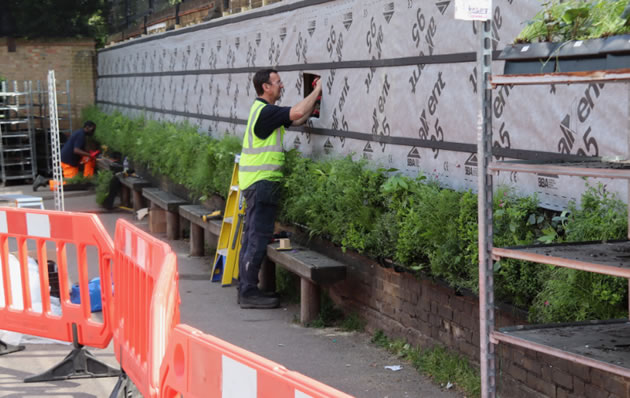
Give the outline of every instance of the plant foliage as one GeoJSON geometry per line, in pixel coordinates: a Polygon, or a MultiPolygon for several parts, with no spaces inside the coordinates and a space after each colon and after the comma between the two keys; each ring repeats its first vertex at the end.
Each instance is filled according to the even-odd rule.
{"type": "MultiPolygon", "coordinates": [[[[456,289],[478,290],[478,251],[477,196],[471,192],[458,192],[440,187],[438,183],[422,175],[414,177],[405,176],[393,169],[373,168],[364,160],[356,161],[349,157],[316,161],[301,156],[295,149],[286,153],[280,220],[304,228],[312,236],[328,239],[342,248],[360,252],[407,271],[441,279],[456,289]]],[[[193,126],[124,118],[121,114],[107,115],[89,107],[83,117],[97,122],[97,139],[138,162],[203,196],[215,193],[226,195],[231,175],[234,155],[240,151],[240,140],[232,136],[218,140],[199,134],[193,126]]],[[[495,263],[495,291],[498,299],[530,311],[532,320],[553,321],[614,317],[626,314],[627,286],[625,280],[508,259],[495,263]]],[[[627,232],[627,213],[625,204],[601,186],[587,188],[579,206],[573,202],[563,213],[540,209],[536,196],[520,197],[508,188],[497,189],[494,200],[494,245],[498,247],[591,240],[606,240],[624,238],[627,232]]]]}
{"type": "Polygon", "coordinates": [[[543,8],[535,17],[528,21],[526,26],[516,38],[516,43],[543,42],[563,42],[573,40],[581,40],[597,38],[628,33],[630,32],[630,13],[628,0],[602,0],[588,1],[572,0],[566,1],[553,0],[542,3],[543,8]]]}
{"type": "Polygon", "coordinates": [[[95,199],[98,204],[101,205],[104,203],[109,193],[110,183],[114,177],[114,173],[108,170],[99,170],[95,178],[95,199]]]}
{"type": "Polygon", "coordinates": [[[95,107],[87,107],[83,113],[84,120],[93,120],[97,125],[95,138],[112,150],[121,152],[136,162],[144,164],[155,173],[162,174],[191,190],[195,194],[201,198],[217,193],[226,197],[234,163],[234,155],[240,152],[241,147],[240,140],[230,135],[220,140],[198,133],[197,129],[188,124],[176,124],[146,121],[142,118],[130,119],[118,113],[110,115],[101,112],[95,107]]]}
{"type": "Polygon", "coordinates": [[[4,0],[3,5],[3,13],[7,23],[0,33],[20,37],[34,38],[51,37],[89,37],[96,38],[103,42],[106,35],[107,2],[103,0],[4,0]]]}

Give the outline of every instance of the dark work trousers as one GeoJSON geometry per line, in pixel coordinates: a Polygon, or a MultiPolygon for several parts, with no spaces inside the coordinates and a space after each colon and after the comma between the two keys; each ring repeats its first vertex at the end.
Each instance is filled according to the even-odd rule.
{"type": "Polygon", "coordinates": [[[266,249],[273,236],[274,226],[279,200],[279,183],[266,180],[262,180],[253,184],[242,192],[246,202],[245,223],[243,229],[239,265],[239,287],[241,295],[246,295],[256,290],[259,282],[258,274],[266,254],[266,249]]]}

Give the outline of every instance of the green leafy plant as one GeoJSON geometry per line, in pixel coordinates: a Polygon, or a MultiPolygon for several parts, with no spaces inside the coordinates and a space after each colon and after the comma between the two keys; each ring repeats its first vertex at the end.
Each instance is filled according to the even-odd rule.
{"type": "Polygon", "coordinates": [[[353,331],[360,332],[364,331],[366,324],[365,320],[361,318],[358,314],[353,312],[347,315],[343,319],[340,324],[340,328],[345,331],[353,331]]]}
{"type": "Polygon", "coordinates": [[[93,177],[88,177],[82,176],[84,175],[80,173],[71,178],[64,178],[64,181],[66,185],[79,184],[83,184],[92,182],[93,177]]]}
{"type": "Polygon", "coordinates": [[[191,190],[193,194],[203,199],[215,193],[226,197],[233,168],[235,154],[240,153],[241,148],[240,139],[226,135],[221,141],[199,133],[196,127],[186,124],[161,123],[154,121],[146,121],[142,118],[130,119],[119,113],[108,115],[100,111],[95,107],[89,107],[83,110],[83,119],[94,121],[97,125],[95,137],[99,142],[107,145],[109,149],[121,152],[136,162],[146,165],[153,172],[164,175],[191,190]]]}
{"type": "MultiPolygon", "coordinates": [[[[478,290],[478,255],[477,196],[471,192],[458,192],[443,188],[421,175],[414,177],[401,175],[397,170],[371,167],[366,161],[353,161],[351,157],[316,161],[302,157],[296,150],[286,152],[280,220],[304,228],[311,236],[328,239],[343,249],[363,253],[397,269],[441,279],[457,289],[478,290]]],[[[190,125],[161,123],[127,118],[119,114],[107,115],[89,107],[83,117],[97,122],[97,138],[110,147],[185,186],[202,197],[216,193],[225,195],[230,184],[234,155],[240,151],[239,138],[229,137],[218,140],[200,134],[190,125]]],[[[627,286],[624,280],[509,259],[495,263],[495,292],[497,299],[530,310],[532,320],[552,321],[585,319],[598,314],[612,315],[624,314],[627,286]]],[[[572,203],[563,213],[540,209],[536,196],[521,197],[503,186],[496,190],[493,204],[494,220],[494,246],[502,247],[587,240],[608,240],[627,236],[627,212],[624,204],[601,185],[587,189],[579,205],[572,203]]],[[[279,269],[277,285],[281,289],[296,285],[296,281],[285,277],[279,269]]],[[[318,319],[321,325],[329,324],[331,319],[318,319]]]]}
{"type": "Polygon", "coordinates": [[[98,204],[102,205],[109,193],[109,189],[112,178],[114,178],[114,173],[108,170],[99,170],[96,175],[95,180],[95,199],[98,204]]]}
{"type": "MultiPolygon", "coordinates": [[[[592,319],[606,319],[627,317],[627,279],[563,268],[553,268],[546,276],[546,280],[540,291],[536,296],[530,309],[530,319],[535,322],[547,322],[576,321],[592,319]]],[[[604,185],[589,186],[582,197],[580,208],[574,201],[569,205],[569,209],[560,216],[564,231],[565,240],[569,242],[622,239],[627,236],[627,207],[617,196],[607,191],[604,185]]]]}
{"type": "Polygon", "coordinates": [[[628,0],[621,0],[613,1],[609,0],[583,1],[576,0],[562,1],[554,0],[542,3],[543,8],[535,17],[528,21],[526,26],[517,37],[515,42],[520,43],[543,42],[563,42],[573,40],[582,40],[628,33],[630,29],[629,23],[630,13],[625,11],[628,7],[628,0]]]}
{"type": "Polygon", "coordinates": [[[451,352],[442,346],[438,345],[425,349],[414,347],[400,338],[393,340],[386,336],[382,330],[378,330],[373,336],[371,340],[374,344],[385,349],[391,353],[402,359],[410,362],[414,368],[433,379],[442,386],[446,386],[449,382],[458,390],[463,392],[467,397],[479,397],[481,392],[480,378],[479,371],[465,358],[457,354],[451,352]]]}

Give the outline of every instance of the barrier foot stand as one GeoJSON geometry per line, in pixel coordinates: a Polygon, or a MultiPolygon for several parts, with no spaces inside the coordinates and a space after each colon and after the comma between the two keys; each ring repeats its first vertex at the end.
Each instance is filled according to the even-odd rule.
{"type": "Polygon", "coordinates": [[[127,375],[124,370],[120,375],[116,384],[109,397],[110,398],[134,398],[136,397],[141,398],[142,396],[137,388],[131,379],[127,375]]]}
{"type": "Polygon", "coordinates": [[[73,340],[74,349],[58,364],[52,368],[38,375],[32,376],[24,379],[24,383],[84,378],[113,377],[119,376],[121,372],[93,356],[84,346],[78,343],[76,327],[73,323],[73,340]]]}
{"type": "Polygon", "coordinates": [[[15,352],[21,351],[25,349],[25,346],[21,345],[13,345],[6,343],[1,340],[0,341],[0,355],[4,355],[9,354],[15,352]]]}

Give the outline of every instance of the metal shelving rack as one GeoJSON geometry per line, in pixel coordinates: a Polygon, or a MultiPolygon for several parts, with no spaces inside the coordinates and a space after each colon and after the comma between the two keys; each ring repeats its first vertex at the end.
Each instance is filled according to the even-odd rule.
{"type": "Polygon", "coordinates": [[[2,116],[0,120],[0,176],[4,185],[10,180],[34,179],[36,175],[35,159],[36,147],[33,132],[32,107],[30,101],[28,85],[24,83],[24,91],[19,91],[17,82],[13,81],[13,91],[8,91],[7,83],[3,82],[0,87],[0,112],[2,116]]]}
{"type": "MultiPolygon", "coordinates": [[[[33,88],[33,83],[29,82],[31,97],[31,103],[33,104],[34,130],[35,140],[38,148],[37,157],[37,168],[40,173],[51,177],[53,173],[52,162],[52,154],[50,134],[50,122],[48,93],[47,86],[42,85],[41,81],[37,80],[33,88]]],[[[71,134],[73,130],[72,108],[71,99],[70,80],[65,81],[65,91],[61,91],[57,90],[57,98],[65,98],[65,103],[58,104],[58,110],[60,114],[59,120],[65,128],[61,128],[59,132],[62,136],[71,134]]]]}
{"type": "Polygon", "coordinates": [[[479,244],[480,354],[482,397],[494,397],[496,393],[496,378],[494,345],[508,343],[625,377],[630,377],[630,355],[626,352],[630,342],[630,322],[625,320],[584,322],[568,324],[519,326],[495,330],[494,319],[494,296],[493,271],[494,261],[506,258],[523,260],[626,278],[630,280],[630,235],[627,240],[610,242],[592,242],[500,248],[493,247],[492,215],[493,190],[492,173],[500,171],[511,171],[527,173],[546,173],[590,177],[620,178],[630,180],[630,160],[608,161],[602,158],[585,158],[584,162],[566,162],[492,161],[492,115],[491,111],[492,89],[504,85],[563,84],[630,81],[630,70],[602,71],[532,75],[491,75],[492,51],[491,23],[483,22],[480,31],[481,45],[478,53],[479,69],[478,87],[480,95],[478,120],[479,202],[479,244]]]}

